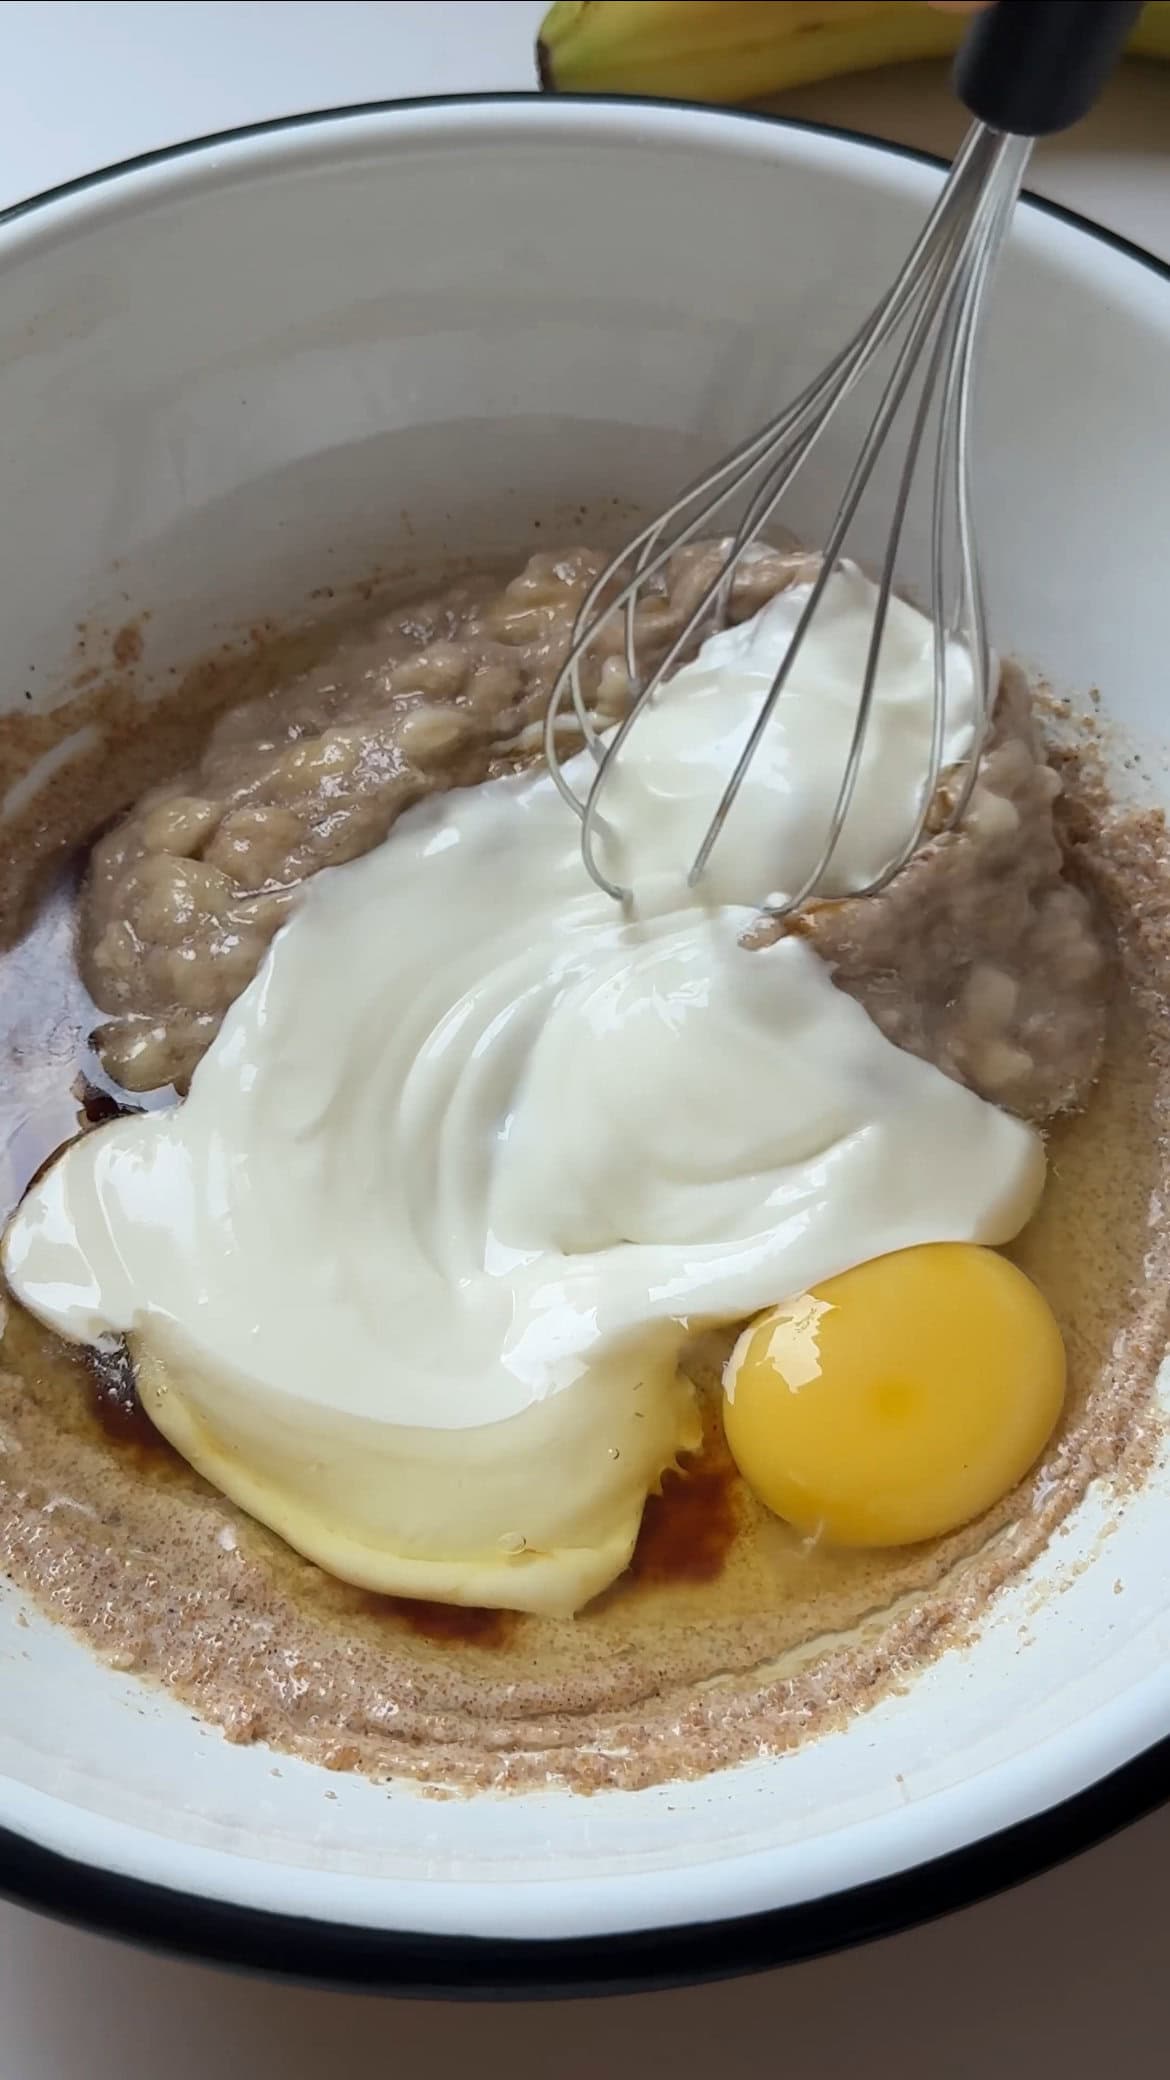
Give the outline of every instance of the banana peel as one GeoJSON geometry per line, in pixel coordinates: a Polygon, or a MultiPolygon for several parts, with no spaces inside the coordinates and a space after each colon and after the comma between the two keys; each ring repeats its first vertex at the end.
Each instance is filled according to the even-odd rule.
{"type": "MultiPolygon", "coordinates": [[[[926,6],[922,0],[556,0],[545,17],[536,46],[541,87],[553,92],[617,92],[734,105],[764,99],[786,89],[846,73],[950,54],[957,48],[967,25],[965,17],[926,6]]],[[[1170,0],[1148,0],[1126,46],[1130,54],[1170,60],[1170,0]]]]}

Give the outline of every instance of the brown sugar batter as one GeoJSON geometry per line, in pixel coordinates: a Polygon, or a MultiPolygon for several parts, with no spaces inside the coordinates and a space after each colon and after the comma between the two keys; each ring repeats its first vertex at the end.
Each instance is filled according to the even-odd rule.
{"type": "MultiPolygon", "coordinates": [[[[1022,681],[1010,674],[969,822],[878,899],[820,906],[804,927],[889,1035],[1025,1117],[1053,1116],[1050,1183],[1039,1215],[1013,1251],[1053,1303],[1069,1346],[1070,1392],[1062,1428],[1037,1472],[983,1521],[934,1544],[880,1555],[809,1548],[756,1504],[725,1458],[718,1413],[719,1338],[692,1353],[708,1416],[705,1450],[650,1500],[631,1570],[573,1622],[382,1600],[325,1576],[198,1479],[137,1411],[130,1365],[66,1348],[10,1301],[0,1344],[0,1569],[124,1668],[161,1681],[237,1740],[263,1739],[334,1768],[412,1776],[437,1785],[647,1784],[783,1749],[880,1695],[974,1623],[998,1584],[1029,1561],[1095,1478],[1138,1479],[1153,1437],[1152,1378],[1164,1345],[1169,1266],[1149,1208],[1163,1176],[1170,1069],[1170,850],[1160,820],[1115,813],[1086,747],[1064,753],[1060,821],[1074,879],[1064,879],[1052,821],[1053,783],[1022,681]],[[1101,938],[1112,945],[1107,1046],[1099,1079],[1106,993],[1101,938]]],[[[0,915],[12,944],[0,960],[0,1218],[54,1147],[116,1102],[160,1102],[159,1086],[184,1084],[308,874],[377,844],[403,806],[435,787],[469,783],[527,758],[578,598],[599,558],[576,551],[536,559],[510,584],[474,579],[427,600],[274,646],[160,706],[151,731],[107,697],[63,719],[104,733],[29,803],[11,855],[39,874],[95,837],[95,821],[135,804],[95,845],[86,876],[42,884],[31,931],[29,876],[10,874],[0,915]]],[[[702,548],[685,556],[650,613],[646,641],[670,641],[705,575],[702,548]]],[[[734,611],[752,613],[800,564],[771,551],[747,570],[734,611]]],[[[618,654],[595,662],[591,696],[616,714],[628,690],[618,654]]],[[[0,788],[30,755],[16,730],[0,740],[0,788]]]]}

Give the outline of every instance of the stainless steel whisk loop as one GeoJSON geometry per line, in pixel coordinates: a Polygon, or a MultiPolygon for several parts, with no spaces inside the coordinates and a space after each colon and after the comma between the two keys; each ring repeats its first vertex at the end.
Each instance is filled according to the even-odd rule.
{"type": "Polygon", "coordinates": [[[702,876],[772,716],[788,684],[867,487],[900,419],[909,427],[877,583],[874,616],[851,739],[820,853],[801,885],[767,908],[783,918],[823,889],[855,794],[874,705],[880,655],[908,506],[923,450],[933,454],[929,536],[929,606],[933,629],[933,707],[929,754],[912,827],[894,857],[858,895],[880,891],[914,854],[930,825],[947,743],[948,647],[957,638],[969,652],[975,692],[973,741],[950,781],[949,823],[960,821],[971,797],[995,695],[975,529],[972,482],[972,402],[981,325],[997,260],[1013,213],[1034,138],[1069,127],[1085,114],[1107,81],[1142,0],[998,0],[975,18],[956,61],[955,86],[974,119],[926,225],[889,290],[847,345],[786,409],[706,474],[634,538],[593,583],[577,615],[570,651],[553,691],[545,727],[545,756],[562,794],[580,819],[583,862],[596,885],[620,901],[630,893],[607,873],[599,857],[606,784],[630,732],[697,640],[725,624],[736,570],[764,531],[843,403],[884,354],[890,357],[884,385],[824,542],[822,560],[787,649],[689,867],[691,885],[702,876]],[[655,669],[643,675],[637,656],[636,604],[679,549],[712,528],[725,507],[735,508],[718,571],[655,669]],[[580,668],[598,633],[620,615],[632,702],[618,729],[603,740],[587,709],[580,668]],[[589,785],[578,794],[563,768],[558,748],[568,700],[593,763],[589,785]]]}
{"type": "Polygon", "coordinates": [[[595,883],[618,901],[630,893],[606,874],[597,855],[606,782],[631,731],[695,640],[725,625],[733,578],[845,399],[888,348],[893,359],[874,414],[828,530],[820,567],[790,642],[689,868],[691,886],[699,881],[793,669],[875,467],[916,378],[919,382],[877,587],[874,618],[852,738],[820,855],[801,885],[768,911],[786,917],[824,885],[853,799],[871,718],[882,642],[906,514],[928,427],[935,421],[935,470],[931,503],[929,604],[934,636],[933,709],[929,765],[919,792],[917,819],[897,854],[859,894],[876,893],[909,860],[922,842],[941,774],[947,719],[947,650],[957,636],[971,653],[977,725],[951,810],[952,824],[964,814],[975,776],[993,692],[990,652],[974,528],[970,457],[973,368],[987,292],[1031,149],[1030,139],[1002,136],[976,122],[967,135],[928,222],[887,294],[833,361],[784,411],[694,484],[613,558],[581,603],[568,656],[553,690],[545,725],[545,754],[561,793],[581,820],[582,860],[595,883]],[[714,529],[721,510],[732,503],[744,505],[718,570],[656,668],[644,677],[638,665],[635,614],[639,597],[682,545],[714,529]],[[581,682],[581,664],[601,629],[619,615],[623,617],[625,661],[634,697],[619,727],[603,740],[589,714],[581,682]],[[570,784],[560,758],[558,736],[568,699],[594,763],[590,785],[582,795],[570,784]]]}

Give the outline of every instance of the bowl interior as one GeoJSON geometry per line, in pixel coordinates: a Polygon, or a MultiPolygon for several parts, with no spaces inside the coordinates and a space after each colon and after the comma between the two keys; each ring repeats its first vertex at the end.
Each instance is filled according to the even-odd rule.
{"type": "MultiPolygon", "coordinates": [[[[0,444],[10,524],[0,551],[0,718],[58,700],[79,671],[110,666],[118,630],[146,614],[137,680],[145,701],[178,668],[259,620],[301,616],[315,588],[470,555],[505,555],[557,535],[614,534],[795,395],[867,312],[905,253],[937,188],[937,172],[889,151],[768,122],[645,107],[505,103],[410,109],[301,125],[172,157],[47,202],[0,227],[0,444]]],[[[1092,1495],[1039,1567],[998,1601],[973,1649],[946,1656],[902,1696],[795,1755],[660,1792],[439,1802],[228,1745],[171,1702],[98,1665],[0,1583],[0,1824],[87,1861],[221,1898],[383,1928],[546,1937],[663,1925],[815,1898],[978,1838],[1083,1787],[1170,1729],[1170,1613],[1161,1534],[1170,1473],[1163,1467],[1122,1511],[1092,1495]]],[[[1170,481],[1152,420],[1170,346],[1170,280],[1111,245],[1032,207],[1020,213],[989,325],[976,456],[993,635],[1070,692],[1097,687],[1156,798],[1165,799],[1164,619],[1154,557],[1170,530],[1170,481]]],[[[874,399],[872,391],[841,411],[783,519],[812,542],[820,538],[874,399]]],[[[864,560],[880,551],[885,474],[852,546],[864,560]]],[[[925,514],[909,525],[902,576],[924,575],[925,514]]]]}

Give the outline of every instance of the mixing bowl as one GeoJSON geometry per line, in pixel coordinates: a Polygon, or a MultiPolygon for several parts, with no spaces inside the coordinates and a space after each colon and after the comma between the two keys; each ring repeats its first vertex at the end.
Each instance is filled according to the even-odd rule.
{"type": "MultiPolygon", "coordinates": [[[[496,97],[374,108],[268,126],[151,156],[11,210],[0,224],[0,453],[6,521],[0,553],[0,713],[34,711],[144,611],[143,693],[250,622],[295,618],[312,590],[400,560],[528,546],[535,520],[651,503],[797,390],[869,307],[918,227],[941,176],[932,163],[836,133],[668,106],[496,97]]],[[[1040,1562],[993,1605],[974,1645],[945,1655],[905,1692],[800,1751],[679,1786],[582,1798],[562,1792],[444,1800],[315,1769],[203,1729],[181,1706],[100,1664],[0,1583],[0,1884],[15,1898],[158,1943],[283,1971],[402,1987],[511,1991],[641,1983],[733,1971],[857,1939],[1004,1884],[1085,1843],[1162,1797],[1169,1760],[1170,1615],[1165,1539],[1170,1470],[1163,1462],[1124,1507],[1092,1493],[1040,1562]]],[[[1170,277],[1151,258],[1045,206],[1023,206],[989,334],[978,459],[993,629],[1068,691],[1096,687],[1155,794],[1167,797],[1163,545],[1170,536],[1170,478],[1159,428],[1170,349],[1170,277]]],[[[793,521],[814,542],[860,423],[843,414],[793,521]]],[[[910,537],[905,575],[913,581],[924,543],[910,537]]]]}

